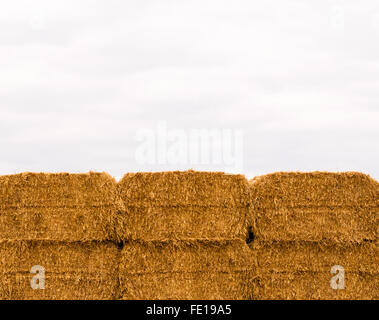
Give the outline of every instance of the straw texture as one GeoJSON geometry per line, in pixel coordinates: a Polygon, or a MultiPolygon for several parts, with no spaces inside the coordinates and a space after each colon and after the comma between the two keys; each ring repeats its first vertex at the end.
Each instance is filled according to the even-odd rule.
{"type": "Polygon", "coordinates": [[[265,240],[290,241],[313,241],[330,240],[344,242],[358,242],[366,240],[376,240],[378,232],[379,194],[379,184],[367,175],[355,172],[339,173],[314,172],[310,173],[285,173],[281,172],[255,178],[250,183],[253,202],[253,222],[257,239],[265,240]]]}
{"type": "Polygon", "coordinates": [[[119,191],[125,207],[125,213],[118,215],[117,235],[119,239],[128,240],[154,240],[225,239],[246,239],[248,218],[250,210],[250,191],[248,182],[243,175],[232,175],[220,173],[187,171],[180,172],[144,173],[126,174],[119,184],[119,191]]]}
{"type": "Polygon", "coordinates": [[[25,173],[23,174],[4,176],[0,176],[0,240],[43,240],[76,241],[106,240],[115,238],[115,213],[122,209],[122,203],[118,197],[115,179],[104,173],[74,174],[45,174],[25,173]]]}
{"type": "Polygon", "coordinates": [[[4,242],[0,244],[0,270],[1,274],[0,287],[0,295],[1,299],[30,300],[40,299],[55,300],[78,299],[114,299],[117,295],[117,267],[119,259],[119,251],[116,245],[110,242],[62,243],[51,241],[18,241],[16,242],[4,242]],[[30,283],[34,275],[31,271],[32,266],[42,266],[45,270],[45,290],[33,290],[30,283]]]}
{"type": "Polygon", "coordinates": [[[258,293],[258,298],[263,300],[282,299],[361,299],[378,299],[379,259],[378,247],[376,243],[349,244],[345,245],[339,243],[299,242],[270,242],[265,244],[255,244],[250,246],[257,258],[257,276],[259,280],[258,293]],[[338,265],[343,266],[345,273],[345,282],[346,288],[342,290],[333,290],[330,285],[330,280],[332,279],[331,268],[338,265]]]}
{"type": "Polygon", "coordinates": [[[174,299],[196,300],[303,299],[379,299],[379,248],[378,243],[379,183],[368,176],[357,172],[337,173],[316,172],[308,173],[275,173],[255,178],[249,182],[241,175],[231,175],[218,172],[191,172],[129,173],[117,184],[113,178],[105,173],[72,174],[64,173],[59,174],[27,173],[0,177],[0,299],[34,300],[99,299],[151,300],[174,299]],[[331,269],[335,264],[345,268],[345,290],[333,290],[330,285],[331,269]],[[38,265],[45,268],[45,290],[33,290],[31,268],[38,265]]]}
{"type": "Polygon", "coordinates": [[[351,172],[345,173],[327,173],[323,172],[301,173],[287,173],[281,172],[255,178],[250,183],[253,202],[251,224],[254,228],[255,240],[250,246],[252,254],[257,259],[258,299],[377,299],[379,290],[378,220],[379,206],[379,184],[368,176],[360,173],[351,172]],[[345,290],[332,290],[330,283],[332,277],[331,268],[338,265],[345,269],[345,290]]]}
{"type": "Polygon", "coordinates": [[[122,252],[119,270],[121,291],[124,299],[155,299],[159,300],[166,299],[230,299],[237,300],[250,299],[251,289],[248,282],[252,279],[250,274],[255,262],[251,257],[248,247],[243,241],[236,240],[234,241],[169,241],[147,242],[130,242],[126,244],[122,252]]]}
{"type": "Polygon", "coordinates": [[[257,263],[262,273],[271,272],[279,273],[292,272],[325,272],[330,273],[331,267],[337,265],[343,266],[346,272],[373,273],[371,274],[379,273],[378,267],[379,265],[379,249],[376,243],[371,243],[351,244],[345,245],[332,243],[306,242],[276,242],[264,243],[260,242],[250,246],[257,256],[257,263]]]}
{"type": "Polygon", "coordinates": [[[32,276],[19,273],[20,274],[3,275],[0,287],[0,299],[5,300],[112,300],[117,298],[115,294],[115,283],[114,278],[110,277],[106,278],[94,275],[58,274],[46,274],[45,279],[45,285],[47,286],[45,290],[32,290],[30,283],[32,276]]]}
{"type": "Polygon", "coordinates": [[[119,183],[121,196],[127,205],[132,206],[197,206],[239,207],[247,207],[250,203],[250,197],[247,179],[242,175],[227,174],[220,172],[200,172],[191,170],[182,172],[178,171],[172,172],[136,173],[127,173],[119,183]]]}
{"type": "Polygon", "coordinates": [[[119,238],[131,240],[142,240],[150,241],[171,239],[172,240],[211,239],[246,239],[247,235],[247,220],[249,215],[250,209],[246,208],[233,208],[213,207],[190,206],[186,207],[129,207],[126,213],[118,217],[117,229],[119,238]]]}
{"type": "Polygon", "coordinates": [[[304,272],[292,273],[276,273],[265,275],[261,280],[258,295],[260,299],[267,300],[375,300],[379,299],[379,278],[378,274],[359,273],[351,272],[346,273],[345,278],[346,287],[345,290],[333,290],[330,285],[330,281],[333,275],[329,272],[304,272]]]}
{"type": "Polygon", "coordinates": [[[308,206],[311,204],[318,204],[319,206],[350,207],[371,207],[379,205],[378,193],[379,191],[379,184],[368,175],[357,172],[334,173],[328,172],[279,172],[257,177],[250,181],[254,184],[253,191],[254,203],[257,208],[279,208],[285,206],[297,207],[308,206]]]}

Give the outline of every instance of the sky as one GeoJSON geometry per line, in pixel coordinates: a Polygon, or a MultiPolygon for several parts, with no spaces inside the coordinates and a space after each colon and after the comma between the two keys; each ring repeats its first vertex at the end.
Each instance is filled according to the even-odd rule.
{"type": "Polygon", "coordinates": [[[190,1],[170,0],[123,0],[71,1],[16,0],[0,2],[0,175],[27,171],[38,172],[74,172],[105,171],[119,179],[125,172],[180,170],[193,169],[244,173],[248,178],[277,171],[361,171],[379,180],[379,0],[367,0],[363,2],[335,0],[305,1],[194,0],[190,1]]]}

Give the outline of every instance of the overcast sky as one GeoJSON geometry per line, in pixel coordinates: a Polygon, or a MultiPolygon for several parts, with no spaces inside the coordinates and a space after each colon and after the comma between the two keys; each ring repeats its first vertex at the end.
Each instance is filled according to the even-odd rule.
{"type": "Polygon", "coordinates": [[[222,133],[231,130],[235,145],[243,141],[243,149],[235,148],[235,158],[239,158],[239,165],[234,167],[248,177],[278,171],[297,170],[362,171],[379,180],[379,0],[353,1],[255,1],[193,0],[189,1],[167,0],[28,1],[14,0],[0,3],[0,173],[4,174],[28,171],[68,171],[73,172],[106,171],[118,178],[130,171],[159,171],[186,168],[229,171],[230,164],[213,161],[199,165],[189,159],[177,165],[172,161],[152,158],[144,163],[138,153],[149,144],[156,154],[166,152],[158,140],[163,139],[162,127],[169,135],[179,133],[189,139],[191,132],[202,129],[222,133]],[[149,140],[149,132],[156,138],[155,145],[149,140]]]}

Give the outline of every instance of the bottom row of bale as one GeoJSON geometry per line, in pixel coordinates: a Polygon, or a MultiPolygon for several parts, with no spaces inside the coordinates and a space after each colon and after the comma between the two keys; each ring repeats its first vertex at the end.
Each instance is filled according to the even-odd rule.
{"type": "Polygon", "coordinates": [[[253,298],[249,283],[252,273],[253,260],[248,247],[243,241],[232,240],[230,241],[188,241],[128,242],[121,248],[111,242],[65,243],[28,241],[24,242],[5,242],[0,244],[0,268],[1,272],[0,295],[2,299],[123,299],[129,300],[150,299],[231,299],[241,300],[253,298]],[[34,278],[40,279],[41,274],[31,272],[33,267],[43,271],[44,282],[42,288],[37,284],[37,289],[31,285],[34,278]]]}
{"type": "Polygon", "coordinates": [[[318,243],[287,243],[281,242],[248,246],[244,241],[237,240],[211,241],[201,241],[190,241],[128,242],[122,248],[111,242],[66,243],[29,241],[23,242],[5,242],[0,244],[0,268],[1,272],[0,297],[4,299],[101,299],[149,300],[162,299],[233,300],[268,299],[379,299],[379,281],[376,272],[378,260],[376,247],[372,242],[350,247],[322,246],[318,243]],[[332,290],[330,283],[332,278],[331,269],[332,265],[344,265],[346,290],[332,290]],[[39,277],[38,272],[31,273],[33,266],[43,267],[44,273],[43,288],[33,289],[31,283],[34,277],[39,277]]]}
{"type": "Polygon", "coordinates": [[[377,269],[379,260],[377,243],[369,242],[349,244],[331,242],[310,242],[300,241],[296,242],[278,241],[276,242],[257,242],[251,246],[257,258],[258,270],[257,275],[260,282],[258,298],[266,300],[329,300],[333,299],[344,300],[370,300],[379,298],[379,279],[377,269]]]}
{"type": "Polygon", "coordinates": [[[27,300],[34,299],[60,300],[73,299],[114,299],[117,286],[117,267],[120,253],[116,245],[110,242],[94,242],[78,243],[25,241],[23,242],[5,242],[0,244],[1,273],[0,296],[5,299],[27,300]],[[36,279],[37,288],[32,286],[32,279],[36,279]],[[45,283],[39,283],[43,277],[45,283]],[[37,267],[35,271],[31,269],[37,267]]]}

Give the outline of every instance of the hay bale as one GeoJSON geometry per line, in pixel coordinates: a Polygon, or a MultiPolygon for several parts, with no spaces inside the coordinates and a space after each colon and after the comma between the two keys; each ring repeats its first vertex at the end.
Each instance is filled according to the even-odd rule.
{"type": "Polygon", "coordinates": [[[268,209],[286,207],[307,207],[311,205],[342,207],[377,207],[379,204],[378,194],[379,190],[379,183],[373,179],[368,175],[357,172],[334,173],[328,172],[309,172],[305,173],[297,172],[279,172],[253,178],[250,182],[252,187],[252,195],[255,208],[266,208],[268,209]]]}
{"type": "Polygon", "coordinates": [[[134,240],[144,240],[148,241],[172,239],[172,240],[209,239],[246,239],[247,235],[247,218],[249,215],[249,209],[245,208],[235,209],[235,208],[201,207],[129,207],[126,214],[118,216],[119,221],[116,227],[118,236],[123,239],[134,240]]]}
{"type": "Polygon", "coordinates": [[[288,242],[282,241],[272,242],[256,242],[250,246],[253,255],[257,260],[257,268],[256,275],[258,279],[257,296],[259,300],[284,299],[292,300],[315,299],[374,299],[378,294],[377,286],[379,277],[378,268],[379,257],[377,243],[373,242],[340,244],[332,241],[326,242],[288,242]],[[345,271],[345,290],[333,290],[329,284],[333,276],[331,272],[332,266],[342,266],[345,271]]]}
{"type": "Polygon", "coordinates": [[[266,241],[318,241],[325,240],[358,242],[377,239],[379,204],[379,183],[364,174],[353,172],[339,173],[313,172],[311,173],[277,173],[255,178],[250,183],[252,198],[253,214],[252,223],[255,227],[256,239],[266,241]]]}
{"type": "Polygon", "coordinates": [[[247,208],[250,204],[250,195],[248,182],[243,175],[226,174],[221,172],[199,172],[190,170],[183,172],[165,172],[131,173],[126,174],[119,183],[120,194],[126,206],[139,207],[153,207],[203,206],[225,207],[232,208],[247,208]]]}
{"type": "Polygon", "coordinates": [[[258,272],[263,273],[272,272],[276,273],[317,272],[330,272],[332,267],[338,265],[343,266],[346,272],[376,273],[379,265],[379,253],[377,243],[367,243],[342,245],[331,242],[327,243],[309,242],[271,242],[267,243],[255,243],[251,245],[252,253],[257,257],[258,272]]]}
{"type": "Polygon", "coordinates": [[[123,292],[123,300],[250,300],[249,293],[247,289],[249,278],[245,273],[240,272],[222,273],[210,272],[208,273],[174,273],[150,274],[132,275],[128,276],[128,282],[123,292]]]}
{"type": "Polygon", "coordinates": [[[57,174],[48,174],[25,173],[16,175],[0,176],[0,240],[43,240],[76,241],[106,240],[115,238],[115,232],[116,212],[122,209],[123,204],[118,197],[115,179],[104,173],[72,174],[65,173],[57,174]]]}
{"type": "Polygon", "coordinates": [[[0,299],[29,300],[40,299],[55,300],[78,299],[116,299],[118,282],[117,275],[117,268],[119,261],[119,251],[117,246],[110,242],[62,243],[51,241],[0,242],[0,299]],[[31,288],[30,280],[35,276],[31,272],[31,268],[37,265],[42,266],[45,270],[45,290],[35,290],[31,288]]]}
{"type": "Polygon", "coordinates": [[[116,298],[116,283],[114,278],[100,278],[97,276],[91,276],[84,274],[64,275],[66,274],[56,274],[46,275],[45,280],[46,290],[33,290],[30,284],[31,276],[22,274],[3,275],[0,286],[0,300],[112,300],[116,298]]]}
{"type": "Polygon", "coordinates": [[[241,300],[250,298],[251,290],[249,284],[252,278],[251,272],[254,268],[254,262],[247,246],[243,241],[237,240],[233,241],[173,241],[151,242],[127,242],[121,254],[121,261],[119,269],[120,283],[120,288],[123,298],[132,300],[137,299],[184,299],[188,300],[195,299],[220,299],[241,300]]]}
{"type": "Polygon", "coordinates": [[[125,206],[124,214],[118,215],[117,233],[119,238],[125,240],[156,240],[177,239],[181,240],[200,239],[246,239],[247,227],[250,206],[249,185],[244,176],[219,173],[187,171],[185,172],[138,173],[126,174],[118,186],[120,194],[125,206]]]}
{"type": "Polygon", "coordinates": [[[377,237],[378,219],[379,217],[377,209],[337,208],[335,207],[315,208],[288,208],[285,207],[278,209],[255,211],[255,234],[258,241],[315,241],[332,240],[336,242],[360,242],[368,240],[373,242],[377,237]]]}
{"type": "Polygon", "coordinates": [[[273,273],[264,275],[260,282],[261,284],[258,288],[258,299],[261,300],[375,300],[379,299],[379,274],[348,272],[345,276],[345,290],[333,290],[330,285],[331,276],[330,272],[299,272],[297,273],[273,273]]]}

